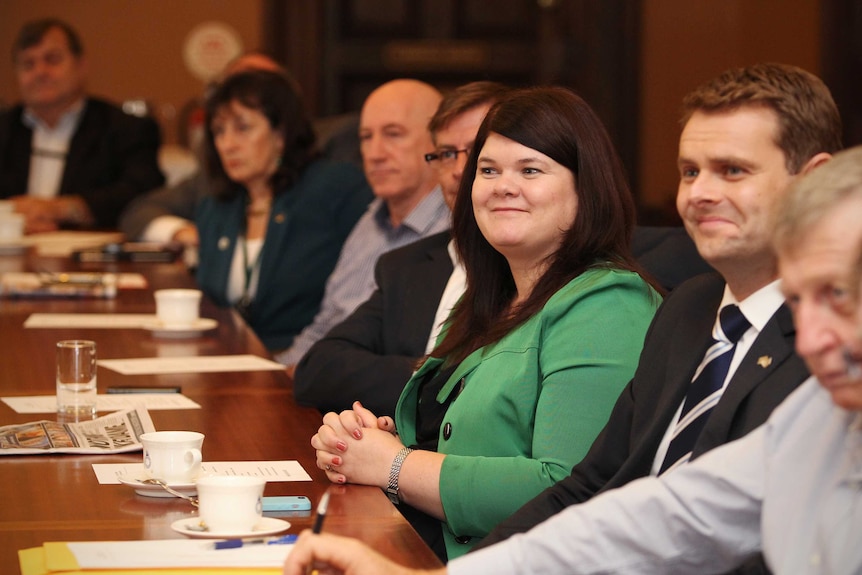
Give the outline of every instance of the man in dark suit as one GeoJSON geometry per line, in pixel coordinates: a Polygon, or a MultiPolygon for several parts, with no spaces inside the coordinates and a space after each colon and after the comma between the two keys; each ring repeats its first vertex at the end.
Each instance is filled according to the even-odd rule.
{"type": "Polygon", "coordinates": [[[55,19],[44,19],[23,25],[13,46],[14,65],[23,102],[0,115],[0,198],[13,198],[17,211],[25,215],[27,232],[49,231],[64,227],[82,227],[115,228],[120,211],[135,196],[164,183],[164,178],[158,167],[157,159],[160,137],[158,126],[152,119],[135,117],[102,100],[85,96],[86,64],[81,43],[75,31],[66,23],[55,19]]]}
{"type": "MultiPolygon", "coordinates": [[[[381,256],[375,267],[376,290],[351,316],[331,329],[323,339],[314,344],[299,363],[295,373],[295,395],[299,403],[316,407],[322,411],[338,411],[349,408],[357,399],[374,412],[392,413],[403,386],[409,379],[419,359],[433,347],[440,325],[463,290],[463,269],[455,265],[455,256],[448,231],[427,237],[381,256]]],[[[504,86],[489,82],[475,82],[455,89],[444,97],[429,125],[436,150],[425,159],[436,166],[444,197],[451,210],[460,181],[463,168],[481,122],[490,107],[506,90],[504,86]]]]}
{"type": "Polygon", "coordinates": [[[841,145],[841,120],[827,88],[815,77],[799,69],[780,65],[760,65],[728,71],[697,89],[684,100],[685,122],[680,140],[678,210],[702,257],[719,272],[692,279],[678,287],[663,303],[648,332],[637,371],[619,399],[605,427],[582,462],[574,467],[570,476],[536,497],[494,530],[478,547],[485,547],[534,526],[569,506],[583,502],[599,493],[680,464],[726,442],[737,439],[763,423],[774,408],[809,375],[804,363],[794,352],[795,331],[792,318],[778,288],[777,259],[769,240],[776,209],[791,183],[830,157],[841,145]],[[686,395],[712,341],[711,335],[721,331],[718,310],[736,304],[750,325],[737,343],[717,404],[706,413],[706,423],[682,460],[668,460],[686,395]]]}

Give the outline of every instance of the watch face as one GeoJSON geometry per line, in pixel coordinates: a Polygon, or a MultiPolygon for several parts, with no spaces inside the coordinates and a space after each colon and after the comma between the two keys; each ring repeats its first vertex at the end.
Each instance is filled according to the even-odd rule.
{"type": "Polygon", "coordinates": [[[390,488],[389,487],[386,491],[387,496],[391,502],[395,505],[399,505],[400,504],[400,500],[399,500],[397,491],[390,488]]]}

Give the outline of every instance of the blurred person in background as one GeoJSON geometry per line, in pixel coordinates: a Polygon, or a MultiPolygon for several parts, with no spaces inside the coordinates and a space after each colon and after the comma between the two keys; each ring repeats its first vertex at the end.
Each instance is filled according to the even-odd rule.
{"type": "Polygon", "coordinates": [[[351,164],[326,162],[318,157],[310,120],[294,84],[277,71],[247,71],[229,76],[208,98],[206,108],[206,171],[212,188],[196,208],[195,223],[200,239],[199,262],[196,278],[201,289],[218,304],[235,306],[267,347],[274,352],[289,347],[295,336],[312,320],[320,304],[326,281],[338,258],[343,243],[373,197],[361,171],[351,164]]]}
{"type": "MultiPolygon", "coordinates": [[[[211,187],[206,170],[200,167],[196,172],[173,186],[153,190],[136,198],[125,208],[120,216],[118,226],[129,240],[162,243],[176,242],[184,246],[196,248],[199,241],[197,230],[194,224],[194,213],[198,204],[209,192],[211,187]]],[[[236,73],[253,70],[266,70],[283,74],[290,79],[288,72],[269,56],[259,52],[249,52],[238,57],[227,65],[221,75],[220,81],[236,73]]],[[[188,262],[195,264],[197,260],[196,253],[188,262]]],[[[208,88],[212,91],[217,84],[208,88]]]]}
{"type": "Polygon", "coordinates": [[[18,212],[25,216],[27,233],[50,231],[62,228],[116,228],[119,213],[135,197],[165,182],[156,160],[161,137],[154,119],[132,116],[106,101],[86,95],[87,65],[79,35],[66,22],[49,18],[25,23],[13,44],[12,56],[22,102],[0,115],[0,198],[12,199],[18,212]]]}

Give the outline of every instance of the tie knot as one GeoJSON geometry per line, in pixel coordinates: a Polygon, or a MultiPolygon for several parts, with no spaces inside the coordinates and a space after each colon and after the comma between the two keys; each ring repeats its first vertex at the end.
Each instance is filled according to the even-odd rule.
{"type": "Polygon", "coordinates": [[[722,330],[729,340],[731,342],[735,344],[749,328],[750,324],[737,305],[732,304],[725,307],[720,311],[719,318],[722,330]]]}

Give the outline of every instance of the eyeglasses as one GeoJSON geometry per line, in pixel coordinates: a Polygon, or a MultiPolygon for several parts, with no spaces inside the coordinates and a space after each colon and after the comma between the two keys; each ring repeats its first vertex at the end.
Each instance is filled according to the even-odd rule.
{"type": "Polygon", "coordinates": [[[459,154],[469,155],[471,149],[469,148],[459,150],[455,149],[447,149],[425,154],[424,157],[426,162],[431,163],[438,160],[442,165],[450,164],[456,160],[459,154]]]}

